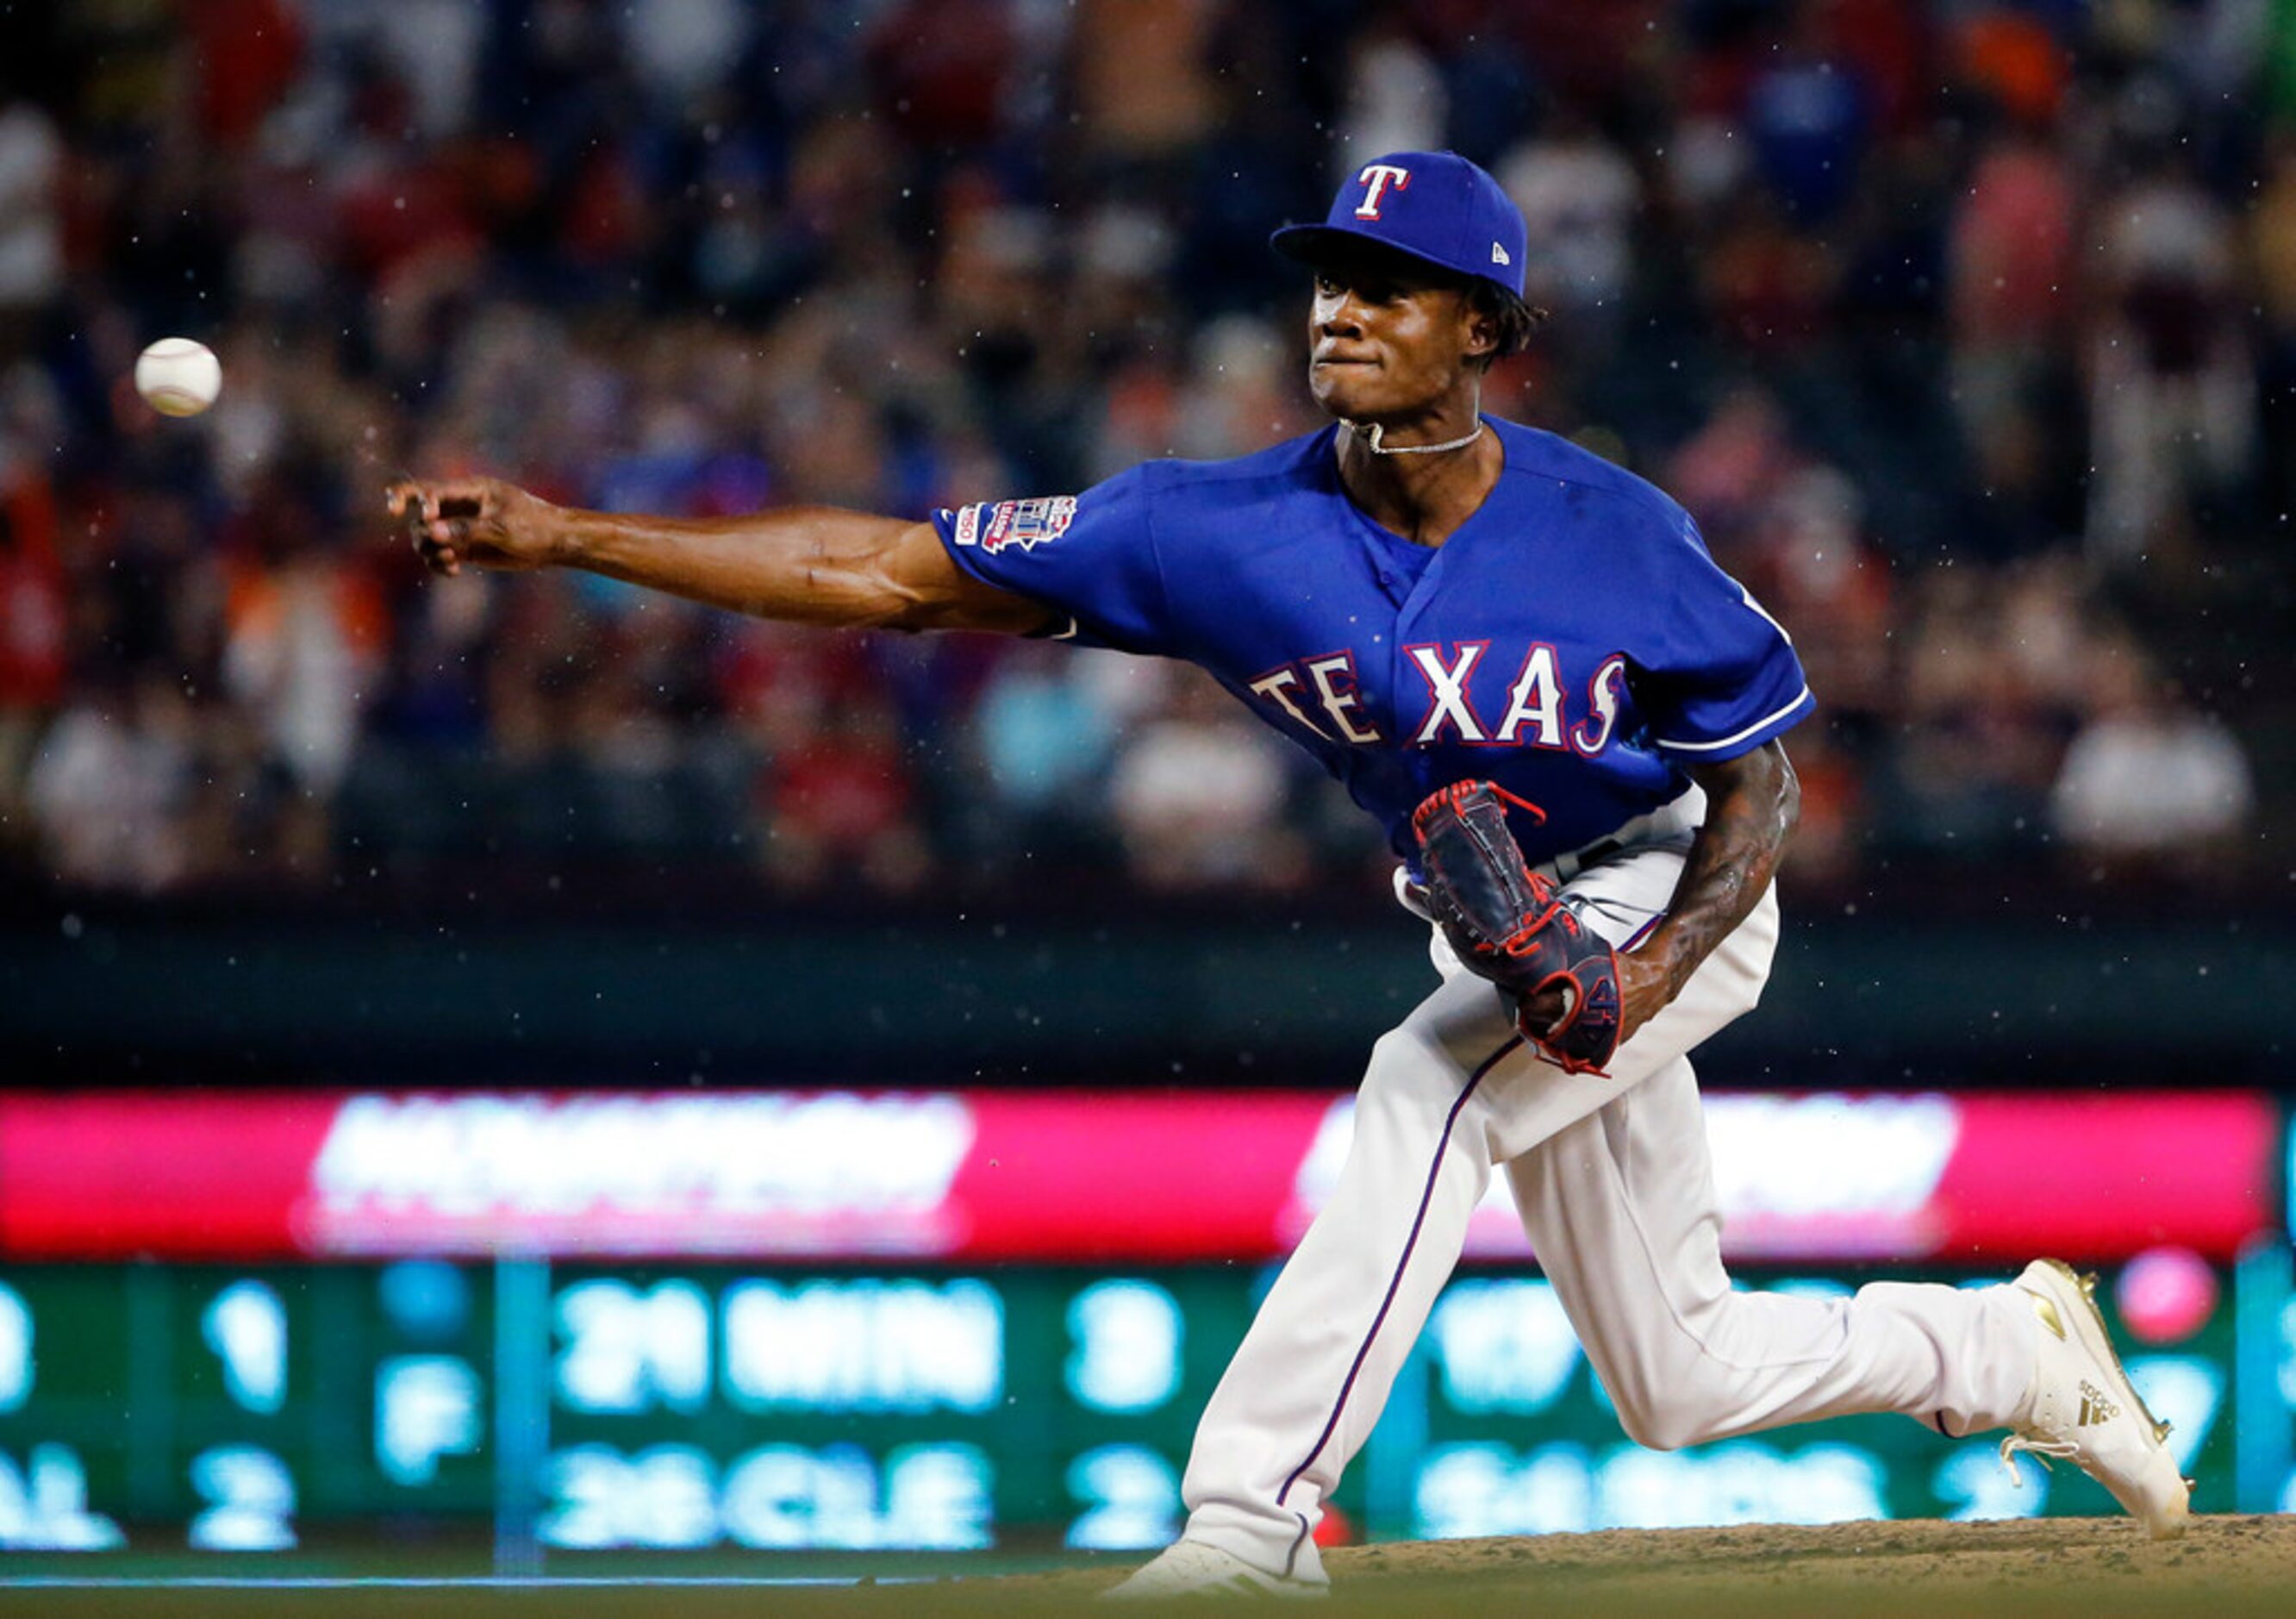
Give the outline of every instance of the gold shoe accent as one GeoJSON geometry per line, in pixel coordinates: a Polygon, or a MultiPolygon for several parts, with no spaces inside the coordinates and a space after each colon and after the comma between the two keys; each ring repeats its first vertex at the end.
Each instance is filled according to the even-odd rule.
{"type": "Polygon", "coordinates": [[[2164,1443],[2173,1431],[2173,1425],[2170,1421],[2156,1421],[2152,1423],[2153,1434],[2156,1443],[2164,1443]]]}
{"type": "MultiPolygon", "coordinates": [[[[2061,1260],[2045,1259],[2038,1262],[2079,1286],[2083,1301],[2087,1306],[2096,1331],[2103,1344],[2112,1370],[2134,1398],[2140,1418],[2154,1431],[2157,1442],[2171,1426],[2156,1419],[2128,1376],[2094,1296],[2097,1278],[2096,1273],[2079,1274],[2061,1260]]],[[[2038,1299],[2042,1295],[2028,1294],[2038,1299]]]]}
{"type": "Polygon", "coordinates": [[[2032,1302],[2035,1312],[2043,1326],[2061,1341],[2067,1339],[2067,1330],[2052,1300],[2041,1294],[2029,1292],[2028,1296],[2032,1302]]]}

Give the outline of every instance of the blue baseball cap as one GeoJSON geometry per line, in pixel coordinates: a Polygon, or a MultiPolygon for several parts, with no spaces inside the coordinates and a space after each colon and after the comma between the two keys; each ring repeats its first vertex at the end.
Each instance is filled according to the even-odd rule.
{"type": "Polygon", "coordinates": [[[1269,244],[1281,254],[1312,267],[1327,260],[1332,250],[1355,242],[1370,242],[1464,276],[1490,280],[1519,298],[1523,295],[1527,235],[1524,217],[1491,175],[1463,156],[1447,152],[1396,152],[1363,165],[1338,190],[1324,224],[1288,226],[1273,233],[1269,244]]]}

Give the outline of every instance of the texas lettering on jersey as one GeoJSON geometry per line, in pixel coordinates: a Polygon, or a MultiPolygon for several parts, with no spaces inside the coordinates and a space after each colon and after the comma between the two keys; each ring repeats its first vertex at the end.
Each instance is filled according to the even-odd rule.
{"type": "MultiPolygon", "coordinates": [[[[1073,643],[1179,658],[1206,670],[1264,721],[1312,754],[1382,826],[1403,859],[1415,858],[1409,815],[1429,791],[1483,776],[1540,807],[1544,819],[1515,826],[1530,859],[1585,846],[1687,793],[1693,767],[1740,754],[1801,721],[1815,707],[1790,639],[1713,560],[1683,508],[1645,481],[1557,437],[1486,417],[1506,454],[1500,477],[1480,509],[1437,548],[1420,547],[1372,522],[1341,484],[1332,428],[1231,462],[1149,462],[1070,497],[945,509],[933,519],[955,562],[975,578],[1052,607],[1073,643]]],[[[1375,204],[1391,208],[1402,182],[1382,177],[1375,204]]]]}
{"type": "Polygon", "coordinates": [[[1368,746],[1398,741],[1414,747],[1454,744],[1544,748],[1592,756],[1610,744],[1620,710],[1627,664],[1622,653],[1603,659],[1585,684],[1575,724],[1565,708],[1570,686],[1553,645],[1532,643],[1497,698],[1489,675],[1480,684],[1484,700],[1477,703],[1477,671],[1488,664],[1489,641],[1458,643],[1413,643],[1402,647],[1406,662],[1424,681],[1423,703],[1407,721],[1402,701],[1393,705],[1403,729],[1395,738],[1382,734],[1361,689],[1353,653],[1342,651],[1283,665],[1249,682],[1249,689],[1300,727],[1326,741],[1368,746]]]}

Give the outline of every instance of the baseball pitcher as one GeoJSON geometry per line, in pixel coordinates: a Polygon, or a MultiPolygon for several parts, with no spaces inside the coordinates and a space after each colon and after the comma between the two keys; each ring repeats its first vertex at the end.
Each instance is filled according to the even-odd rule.
{"type": "Polygon", "coordinates": [[[1692,519],[1653,486],[1565,441],[1480,413],[1486,369],[1529,338],[1523,218],[1488,173],[1451,152],[1400,152],[1364,166],[1342,185],[1324,222],[1278,230],[1273,246],[1311,271],[1308,387],[1334,425],[1234,462],[1144,464],[1081,493],[964,506],[917,523],[818,507],[697,521],[566,511],[493,480],[400,483],[388,497],[431,569],[578,567],[747,613],[824,625],[1006,631],[1190,661],[1325,767],[1390,840],[1400,901],[1427,921],[1442,984],[1372,1048],[1339,1187],[1274,1284],[1202,1418],[1185,1480],[1185,1535],[1115,1594],[1323,1590],[1314,1533],[1324,1499],[1373,1426],[1496,1170],[1508,1177],[1527,1236],[1631,1437],[1669,1449],[1845,1413],[1897,1411],[1952,1437],[2006,1429],[2002,1446],[2071,1459],[2161,1538],[2182,1531],[2189,1491],[2114,1353],[2082,1279],[2051,1260],[1993,1289],[1877,1283],[1846,1300],[1732,1291],[1690,1051],[1758,1002],[1779,934],[1772,877],[1797,813],[1797,786],[1780,738],[1815,708],[1787,632],[1712,561],[1692,519]]]}

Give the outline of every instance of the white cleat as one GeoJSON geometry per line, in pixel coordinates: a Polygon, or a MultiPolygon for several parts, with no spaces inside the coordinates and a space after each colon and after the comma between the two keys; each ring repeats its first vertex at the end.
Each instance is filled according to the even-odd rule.
{"type": "Polygon", "coordinates": [[[1265,1572],[1218,1548],[1182,1539],[1116,1587],[1101,1594],[1103,1599],[1117,1600],[1241,1598],[1316,1598],[1327,1595],[1326,1585],[1265,1572]]]}
{"type": "Polygon", "coordinates": [[[2001,1445],[2002,1462],[2014,1474],[2013,1456],[2020,1451],[2069,1459],[2103,1487],[2159,1541],[2181,1536],[2188,1524],[2190,1487],[2164,1446],[2170,1425],[2155,1421],[2124,1372],[2092,1296],[2095,1278],[2081,1277],[2060,1261],[2044,1259],[2031,1262],[2014,1284],[2030,1296],[2042,1328],[2034,1389],[2027,1414],[2001,1445]]]}

